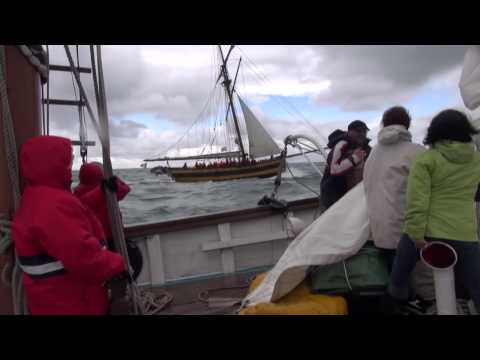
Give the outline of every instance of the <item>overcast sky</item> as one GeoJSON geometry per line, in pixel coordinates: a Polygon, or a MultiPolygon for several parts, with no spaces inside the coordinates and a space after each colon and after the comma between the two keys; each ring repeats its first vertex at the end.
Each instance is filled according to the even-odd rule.
{"type": "MultiPolygon", "coordinates": [[[[302,133],[314,136],[320,141],[335,128],[345,128],[350,121],[360,119],[368,123],[371,129],[369,137],[376,138],[382,111],[393,105],[406,105],[412,116],[412,131],[416,141],[421,141],[429,121],[435,113],[449,106],[465,110],[457,87],[466,46],[321,46],[239,45],[232,51],[230,72],[234,72],[238,59],[242,57],[242,69],[238,84],[238,90],[274,139],[280,144],[288,134],[302,133]],[[314,126],[315,130],[308,126],[305,119],[314,126]]],[[[103,46],[102,50],[111,132],[112,161],[115,168],[138,167],[144,158],[158,155],[181,137],[201,112],[215,83],[218,67],[216,46],[126,46],[103,46]]],[[[51,118],[50,133],[78,139],[78,114],[75,108],[51,106],[51,118]]],[[[71,76],[67,73],[51,72],[51,98],[71,99],[75,98],[71,76]]],[[[50,46],[51,64],[66,64],[67,60],[62,46],[50,46]]],[[[80,46],[80,66],[90,66],[87,46],[80,46]]],[[[100,160],[101,152],[99,145],[89,149],[90,160],[100,160]]],[[[92,89],[90,75],[81,75],[86,88],[92,89]]],[[[89,127],[89,139],[99,142],[93,130],[89,127]]],[[[78,168],[80,159],[77,155],[74,168],[78,168]]],[[[89,90],[89,99],[93,102],[94,98],[89,90]]]]}

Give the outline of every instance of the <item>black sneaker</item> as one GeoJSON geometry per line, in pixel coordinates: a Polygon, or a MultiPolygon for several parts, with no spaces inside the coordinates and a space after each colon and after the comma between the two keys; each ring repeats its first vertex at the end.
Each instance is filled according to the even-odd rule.
{"type": "Polygon", "coordinates": [[[406,301],[402,301],[394,298],[388,294],[385,294],[382,298],[380,304],[381,310],[380,308],[380,313],[383,315],[407,315],[405,308],[407,302],[406,301]]]}
{"type": "Polygon", "coordinates": [[[424,300],[420,298],[415,298],[417,299],[409,301],[404,305],[403,309],[407,314],[412,315],[427,315],[432,314],[432,307],[433,307],[435,303],[434,301],[430,301],[424,300]]]}

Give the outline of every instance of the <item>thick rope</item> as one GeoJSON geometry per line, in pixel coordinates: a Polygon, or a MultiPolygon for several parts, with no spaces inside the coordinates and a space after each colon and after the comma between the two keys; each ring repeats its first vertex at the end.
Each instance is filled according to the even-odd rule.
{"type": "Polygon", "coordinates": [[[50,106],[50,66],[49,49],[49,45],[46,46],[47,60],[47,91],[46,120],[46,132],[44,131],[46,135],[49,135],[50,121],[49,123],[50,117],[49,118],[50,110],[49,112],[50,106]]]}
{"type": "MultiPolygon", "coordinates": [[[[14,210],[18,209],[20,202],[21,195],[20,193],[17,151],[13,122],[8,99],[7,86],[7,77],[6,64],[5,45],[0,46],[0,95],[2,107],[2,118],[5,147],[5,152],[8,172],[13,198],[13,206],[14,210]]],[[[15,314],[27,314],[22,282],[22,273],[18,265],[18,261],[15,261],[13,268],[11,284],[12,284],[12,294],[15,314]]],[[[3,240],[11,242],[11,237],[9,236],[3,240]]]]}
{"type": "MultiPolygon", "coordinates": [[[[109,178],[113,177],[113,170],[110,157],[110,143],[109,134],[108,111],[105,90],[101,49],[101,45],[96,45],[97,54],[98,87],[99,99],[98,108],[99,120],[103,141],[101,141],[102,147],[103,162],[105,177],[109,178]]],[[[129,259],[123,228],[122,219],[117,198],[115,193],[109,189],[105,192],[107,201],[107,206],[110,217],[113,238],[116,246],[124,258],[126,266],[126,270],[130,273],[131,265],[129,259]]],[[[140,293],[134,281],[127,286],[128,292],[132,300],[135,314],[142,310],[139,304],[140,293]]]]}

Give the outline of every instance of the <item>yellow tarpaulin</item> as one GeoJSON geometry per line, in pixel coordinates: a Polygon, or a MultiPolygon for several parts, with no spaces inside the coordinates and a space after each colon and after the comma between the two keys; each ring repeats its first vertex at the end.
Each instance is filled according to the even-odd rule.
{"type": "MultiPolygon", "coordinates": [[[[313,294],[304,281],[288,294],[275,303],[263,303],[242,309],[239,315],[348,315],[348,309],[346,299],[340,296],[332,296],[313,294]]],[[[253,291],[263,280],[267,273],[258,275],[250,286],[249,292],[253,291]]]]}

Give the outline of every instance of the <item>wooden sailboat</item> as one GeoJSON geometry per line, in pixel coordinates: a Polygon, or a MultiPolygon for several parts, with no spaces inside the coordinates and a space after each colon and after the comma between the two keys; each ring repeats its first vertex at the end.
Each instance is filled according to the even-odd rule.
{"type": "Polygon", "coordinates": [[[227,111],[226,122],[231,109],[234,134],[234,141],[238,149],[227,151],[225,146],[220,153],[205,154],[193,156],[175,157],[165,157],[146,159],[145,162],[160,161],[166,161],[168,166],[158,166],[151,169],[154,174],[166,174],[178,182],[225,181],[237,179],[252,178],[266,178],[276,176],[279,172],[283,172],[285,168],[284,155],[282,151],[252,111],[235,90],[235,86],[241,59],[239,63],[233,85],[230,79],[227,67],[228,58],[234,46],[231,46],[226,58],[220,46],[218,46],[222,62],[217,83],[222,79],[221,83],[225,90],[227,102],[227,111]],[[248,153],[245,147],[240,130],[239,120],[234,100],[238,101],[243,115],[248,141],[248,153]],[[197,160],[196,166],[187,166],[186,162],[183,167],[171,167],[168,161],[190,161],[197,160]],[[205,164],[205,161],[214,161],[213,163],[205,164]]]}
{"type": "MultiPolygon", "coordinates": [[[[249,208],[167,221],[131,225],[125,228],[125,237],[138,245],[146,262],[137,281],[142,287],[161,293],[166,290],[174,296],[173,301],[159,314],[232,314],[234,306],[227,306],[220,296],[228,296],[228,300],[245,296],[251,279],[255,274],[269,270],[280,258],[294,236],[289,218],[294,217],[301,219],[308,227],[323,211],[316,197],[288,202],[283,211],[269,206],[253,206],[249,208]]],[[[41,67],[20,49],[26,46],[6,46],[8,98],[15,127],[15,137],[17,149],[29,138],[42,133],[41,94],[41,67]]],[[[12,187],[8,180],[4,138],[0,138],[0,213],[13,214],[12,187]]],[[[0,314],[12,314],[12,290],[0,282],[0,314]]],[[[0,268],[2,272],[7,257],[0,256],[0,268]]]]}

